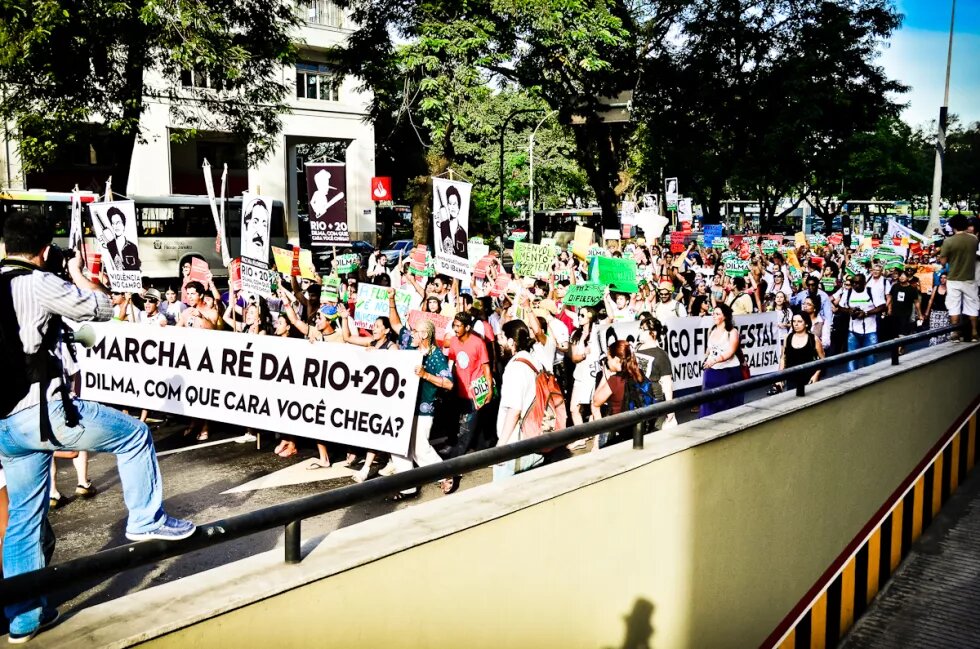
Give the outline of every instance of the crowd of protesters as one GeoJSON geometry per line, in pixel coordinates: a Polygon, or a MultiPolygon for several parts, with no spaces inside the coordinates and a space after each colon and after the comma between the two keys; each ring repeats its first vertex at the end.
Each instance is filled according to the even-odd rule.
{"type": "MultiPolygon", "coordinates": [[[[673,370],[664,342],[674,319],[697,315],[711,320],[702,370],[703,390],[731,384],[750,375],[739,337],[738,318],[750,313],[774,312],[782,370],[835,354],[963,320],[964,330],[953,339],[977,340],[977,222],[950,218],[951,235],[942,240],[855,238],[849,247],[840,235],[825,237],[730,236],[719,246],[694,232],[679,242],[612,241],[579,255],[559,248],[548,271],[524,277],[515,272],[503,288],[497,280],[507,272],[497,252],[487,256],[481,276],[459,281],[418,266],[409,257],[390,265],[383,255],[373,255],[367,267],[341,270],[336,259],[326,275],[312,279],[283,275],[281,288],[269,299],[218,289],[213,276],[190,282],[186,263],[180,281],[148,287],[139,295],[112,294],[114,319],[140,325],[190,327],[257,335],[304,338],[314,344],[352,344],[369,350],[421,350],[424,356],[415,371],[420,380],[412,442],[405,458],[280,434],[274,453],[286,458],[317,450],[311,470],[338,465],[352,468],[356,482],[525,438],[539,375],[553,377],[561,404],[546,410],[544,429],[576,424],[673,397],[673,370]],[[570,306],[563,299],[571,286],[591,281],[588,257],[598,255],[636,260],[638,290],[631,293],[608,289],[594,305],[570,306]],[[391,311],[365,330],[355,324],[356,296],[360,282],[387,288],[391,311]],[[603,324],[638,321],[638,337],[604,346],[598,335],[603,324]],[[396,291],[410,293],[419,318],[408,317],[396,307],[396,291]],[[740,274],[726,271],[731,259],[743,260],[740,274]]],[[[743,403],[738,393],[703,404],[699,416],[707,416],[743,403]]],[[[573,443],[569,450],[597,449],[625,438],[615,433],[573,443]]],[[[498,479],[549,460],[531,456],[494,472],[498,479]]],[[[213,423],[187,419],[184,433],[206,441],[213,423]]],[[[769,394],[821,379],[820,371],[774,384],[769,394]]],[[[75,459],[81,496],[96,493],[84,472],[84,460],[75,459]]],[[[447,495],[459,488],[460,476],[440,483],[447,495]]],[[[674,414],[654,422],[652,430],[677,424],[674,414]]],[[[875,362],[870,356],[850,363],[851,369],[875,362]]],[[[264,431],[246,429],[242,440],[253,440],[264,431]]],[[[51,505],[56,506],[61,498],[52,480],[51,505]]],[[[418,489],[396,495],[398,500],[418,496],[418,489]]],[[[936,335],[930,345],[949,340],[949,335],[936,335]]]]}

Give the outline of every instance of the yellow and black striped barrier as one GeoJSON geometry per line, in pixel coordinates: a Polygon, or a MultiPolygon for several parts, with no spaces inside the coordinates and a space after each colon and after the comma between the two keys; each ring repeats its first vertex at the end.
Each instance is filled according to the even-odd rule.
{"type": "Polygon", "coordinates": [[[899,487],[831,567],[761,646],[767,649],[821,649],[834,646],[845,635],[897,568],[910,549],[977,462],[977,436],[978,400],[973,403],[899,487]]]}

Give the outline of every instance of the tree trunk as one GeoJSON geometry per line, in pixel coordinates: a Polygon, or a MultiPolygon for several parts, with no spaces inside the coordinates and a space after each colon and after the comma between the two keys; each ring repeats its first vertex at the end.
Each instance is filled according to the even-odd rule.
{"type": "Polygon", "coordinates": [[[619,229],[618,198],[614,189],[619,181],[619,163],[614,138],[610,124],[590,123],[571,127],[575,137],[578,161],[584,170],[595,195],[602,214],[602,225],[604,229],[619,229]]]}
{"type": "Polygon", "coordinates": [[[146,40],[144,36],[145,26],[139,16],[139,8],[134,4],[127,31],[133,37],[127,49],[123,78],[124,84],[120,92],[120,104],[122,108],[120,125],[111,138],[115,149],[117,169],[113,178],[113,191],[125,195],[129,193],[128,186],[134,147],[140,132],[140,124],[144,103],[144,74],[146,63],[146,40]]]}

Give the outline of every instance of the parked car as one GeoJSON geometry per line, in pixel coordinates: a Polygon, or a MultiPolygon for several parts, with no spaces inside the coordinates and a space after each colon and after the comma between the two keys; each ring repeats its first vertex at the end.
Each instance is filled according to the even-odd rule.
{"type": "Polygon", "coordinates": [[[411,239],[402,239],[394,241],[385,249],[381,252],[386,256],[389,268],[398,262],[399,257],[407,257],[410,253],[414,246],[414,241],[411,239]]]}

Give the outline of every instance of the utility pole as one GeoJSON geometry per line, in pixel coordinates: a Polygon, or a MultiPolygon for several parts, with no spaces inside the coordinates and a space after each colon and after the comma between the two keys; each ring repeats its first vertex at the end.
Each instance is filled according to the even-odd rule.
{"type": "Polygon", "coordinates": [[[499,148],[499,224],[501,231],[501,244],[503,247],[506,236],[504,217],[504,139],[507,128],[512,118],[521,114],[538,112],[542,112],[545,110],[537,107],[530,109],[520,109],[512,111],[505,119],[500,129],[499,148]]]}
{"type": "Polygon", "coordinates": [[[939,215],[942,185],[943,168],[945,155],[949,97],[951,62],[954,29],[956,0],[953,0],[952,7],[946,71],[944,102],[940,109],[937,137],[932,196],[930,216],[925,232],[926,236],[931,237],[933,232],[940,227],[940,220],[939,215]]]}

